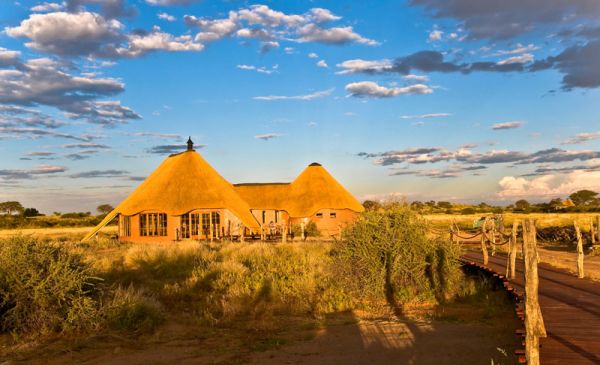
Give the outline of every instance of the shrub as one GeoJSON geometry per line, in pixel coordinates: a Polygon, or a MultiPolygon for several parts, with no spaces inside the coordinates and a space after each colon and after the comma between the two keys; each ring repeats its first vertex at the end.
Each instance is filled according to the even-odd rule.
{"type": "Polygon", "coordinates": [[[103,309],[108,324],[112,329],[141,332],[152,331],[165,320],[160,304],[153,298],[146,295],[143,291],[135,289],[132,285],[127,288],[118,287],[114,293],[111,302],[103,309]]]}
{"type": "MultiPolygon", "coordinates": [[[[315,222],[311,221],[309,221],[305,226],[304,230],[305,234],[305,237],[320,237],[321,233],[318,228],[315,222]]],[[[301,225],[297,224],[293,224],[291,230],[292,228],[292,234],[296,237],[302,237],[302,232],[301,225]]]]}
{"type": "Polygon", "coordinates": [[[94,298],[97,293],[94,284],[98,280],[92,276],[91,267],[83,261],[80,257],[59,246],[41,242],[25,236],[16,236],[11,238],[0,240],[0,325],[2,330],[20,333],[41,333],[60,332],[89,329],[98,325],[97,314],[98,309],[97,302],[94,298]]]}
{"type": "Polygon", "coordinates": [[[382,210],[364,212],[354,225],[347,228],[343,233],[343,238],[335,247],[337,266],[350,289],[360,298],[372,301],[384,299],[398,310],[397,302],[405,303],[411,300],[435,298],[441,301],[451,293],[460,277],[460,266],[458,261],[459,251],[457,245],[439,240],[430,240],[427,235],[428,227],[423,218],[406,206],[395,204],[382,210]]]}

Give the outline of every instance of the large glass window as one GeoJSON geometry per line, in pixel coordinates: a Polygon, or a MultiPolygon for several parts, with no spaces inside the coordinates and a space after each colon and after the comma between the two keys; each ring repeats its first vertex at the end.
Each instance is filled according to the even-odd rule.
{"type": "Polygon", "coordinates": [[[130,237],[131,235],[130,221],[130,217],[121,215],[120,220],[121,225],[120,229],[121,229],[120,235],[124,237],[130,237]]]}
{"type": "Polygon", "coordinates": [[[140,236],[167,236],[167,215],[164,213],[147,213],[145,214],[140,214],[140,236]]]}
{"type": "Polygon", "coordinates": [[[199,231],[200,215],[196,213],[188,213],[181,216],[181,228],[180,226],[181,234],[181,238],[189,238],[192,236],[197,236],[199,231]]]}

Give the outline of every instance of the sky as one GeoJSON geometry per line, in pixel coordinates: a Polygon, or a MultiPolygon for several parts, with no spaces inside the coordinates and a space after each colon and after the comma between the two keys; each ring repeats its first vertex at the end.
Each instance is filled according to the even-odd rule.
{"type": "Polygon", "coordinates": [[[190,135],[198,152],[231,183],[292,181],[309,163],[319,162],[358,199],[390,199],[427,200],[508,205],[521,198],[542,202],[583,189],[600,190],[600,2],[596,0],[505,0],[320,1],[116,0],[0,1],[0,201],[15,200],[44,212],[92,211],[101,203],[118,204],[170,154],[184,150],[185,142],[190,135]]]}

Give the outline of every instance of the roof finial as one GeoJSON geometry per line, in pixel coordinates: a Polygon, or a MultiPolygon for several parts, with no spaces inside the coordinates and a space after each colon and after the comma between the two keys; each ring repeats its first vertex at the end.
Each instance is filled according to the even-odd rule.
{"type": "Polygon", "coordinates": [[[193,141],[191,140],[191,136],[189,136],[187,143],[187,151],[193,151],[193,141]]]}

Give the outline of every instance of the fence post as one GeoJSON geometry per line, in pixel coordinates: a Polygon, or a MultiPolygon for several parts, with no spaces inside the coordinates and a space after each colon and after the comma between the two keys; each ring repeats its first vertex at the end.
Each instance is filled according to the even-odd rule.
{"type": "Polygon", "coordinates": [[[511,279],[515,279],[516,275],[515,276],[516,264],[517,248],[518,232],[518,228],[519,224],[516,220],[515,222],[514,220],[512,228],[511,237],[510,239],[512,243],[509,255],[510,259],[510,269],[509,278],[511,279]]]}
{"type": "Polygon", "coordinates": [[[287,241],[287,224],[283,224],[282,231],[282,243],[286,243],[287,241]]]}
{"type": "MultiPolygon", "coordinates": [[[[592,217],[590,220],[590,229],[591,241],[592,245],[594,245],[596,241],[596,234],[595,232],[594,221],[592,217]]],[[[600,227],[599,228],[600,230],[600,227]]]]}
{"type": "Polygon", "coordinates": [[[536,243],[536,232],[533,220],[529,219],[523,223],[523,240],[525,271],[525,317],[526,339],[526,357],[528,365],[540,365],[539,352],[539,337],[546,337],[546,332],[538,299],[538,288],[539,284],[538,271],[538,259],[536,243]]]}
{"type": "Polygon", "coordinates": [[[490,241],[491,245],[492,253],[491,251],[491,256],[495,256],[496,252],[496,227],[495,220],[492,219],[488,221],[491,223],[491,227],[492,226],[490,231],[491,237],[490,241]]]}
{"type": "Polygon", "coordinates": [[[600,242],[600,215],[599,215],[597,216],[596,217],[596,228],[597,226],[596,235],[596,241],[599,242],[600,242]]]}
{"type": "Polygon", "coordinates": [[[488,253],[486,245],[486,239],[485,228],[487,220],[487,218],[482,225],[481,230],[481,246],[483,257],[484,265],[488,265],[488,253]]]}
{"type": "Polygon", "coordinates": [[[574,221],[574,226],[576,235],[577,245],[577,268],[578,278],[584,278],[584,273],[583,262],[584,258],[583,245],[581,233],[576,221],[574,221]]]}

